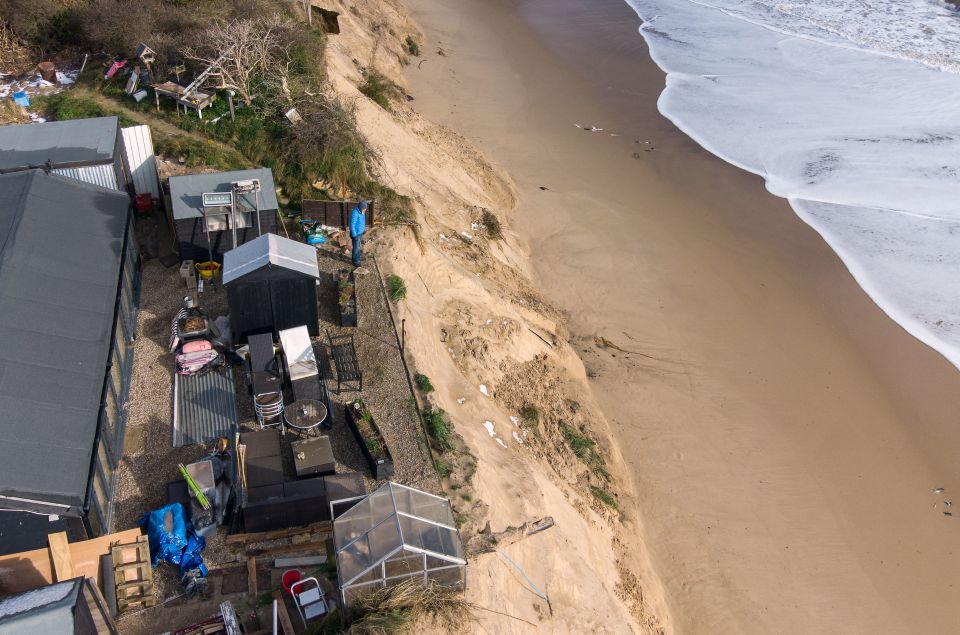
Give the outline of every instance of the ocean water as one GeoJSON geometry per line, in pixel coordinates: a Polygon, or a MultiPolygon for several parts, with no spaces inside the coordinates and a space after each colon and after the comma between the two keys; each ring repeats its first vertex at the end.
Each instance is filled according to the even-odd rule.
{"type": "Polygon", "coordinates": [[[644,21],[641,31],[655,61],[667,74],[667,85],[659,100],[659,110],[706,149],[732,163],[763,177],[770,192],[787,199],[798,215],[824,237],[872,299],[893,319],[960,368],[960,13],[932,0],[798,0],[786,2],[738,0],[627,0],[644,21]]]}

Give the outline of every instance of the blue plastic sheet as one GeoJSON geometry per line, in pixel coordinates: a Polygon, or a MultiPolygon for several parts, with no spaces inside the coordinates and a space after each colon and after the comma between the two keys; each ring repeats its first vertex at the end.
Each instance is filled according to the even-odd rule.
{"type": "Polygon", "coordinates": [[[207,569],[200,554],[205,547],[205,539],[197,534],[191,523],[185,520],[185,512],[181,503],[174,503],[144,514],[138,523],[147,530],[152,566],[157,566],[161,560],[178,566],[181,576],[191,569],[200,569],[202,576],[207,576],[207,569]]]}
{"type": "Polygon", "coordinates": [[[147,532],[151,556],[151,563],[155,568],[161,560],[177,565],[181,563],[181,555],[188,544],[185,514],[183,507],[180,503],[174,503],[144,514],[138,522],[147,532]]]}

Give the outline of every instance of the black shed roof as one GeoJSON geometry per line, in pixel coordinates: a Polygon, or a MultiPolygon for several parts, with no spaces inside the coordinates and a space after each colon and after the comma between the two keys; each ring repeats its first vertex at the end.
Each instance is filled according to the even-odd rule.
{"type": "Polygon", "coordinates": [[[7,508],[46,510],[41,504],[66,506],[59,513],[76,516],[84,505],[111,342],[129,200],[126,194],[36,170],[0,175],[0,333],[0,421],[0,505],[7,508]]]}

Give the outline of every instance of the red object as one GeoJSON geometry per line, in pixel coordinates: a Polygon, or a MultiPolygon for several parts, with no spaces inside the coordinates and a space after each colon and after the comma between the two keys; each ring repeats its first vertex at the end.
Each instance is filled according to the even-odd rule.
{"type": "Polygon", "coordinates": [[[145,193],[136,195],[135,200],[135,205],[138,213],[142,215],[149,215],[153,209],[153,201],[150,193],[145,193]]]}
{"type": "Polygon", "coordinates": [[[113,63],[105,75],[103,79],[109,79],[113,77],[118,71],[120,69],[124,67],[126,63],[126,60],[121,60],[113,62],[113,63]]]}
{"type": "Polygon", "coordinates": [[[291,586],[302,579],[302,572],[296,569],[292,569],[283,573],[282,578],[282,586],[288,594],[292,595],[291,586]]]}

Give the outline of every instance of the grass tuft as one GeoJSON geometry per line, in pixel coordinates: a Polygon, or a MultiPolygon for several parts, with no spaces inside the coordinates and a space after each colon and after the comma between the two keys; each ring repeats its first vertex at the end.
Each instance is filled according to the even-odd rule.
{"type": "Polygon", "coordinates": [[[409,35],[406,37],[405,44],[406,50],[412,55],[416,57],[420,57],[421,51],[419,45],[413,38],[413,37],[409,35]]]}
{"type": "Polygon", "coordinates": [[[388,288],[390,300],[396,304],[407,297],[407,288],[403,279],[395,274],[389,274],[386,279],[388,288]]]}
{"type": "Polygon", "coordinates": [[[425,375],[420,373],[416,373],[414,377],[414,381],[419,391],[423,393],[427,394],[434,391],[434,387],[429,377],[425,375]]]}
{"type": "Polygon", "coordinates": [[[540,419],[540,412],[538,408],[531,404],[526,404],[519,410],[519,417],[524,424],[530,426],[538,426],[540,419]]]}
{"type": "Polygon", "coordinates": [[[386,110],[390,110],[392,100],[398,98],[401,94],[400,88],[379,71],[373,70],[369,70],[364,73],[364,82],[358,87],[360,92],[386,110]]]}
{"type": "Polygon", "coordinates": [[[619,506],[615,498],[608,492],[596,486],[590,486],[591,493],[602,502],[619,513],[619,506]]]}
{"type": "Polygon", "coordinates": [[[402,632],[410,627],[421,618],[428,616],[445,631],[450,631],[454,625],[462,625],[475,619],[468,604],[460,593],[448,589],[433,581],[426,582],[416,579],[409,579],[398,584],[363,595],[356,599],[351,610],[351,624],[346,633],[352,635],[402,632]]]}

